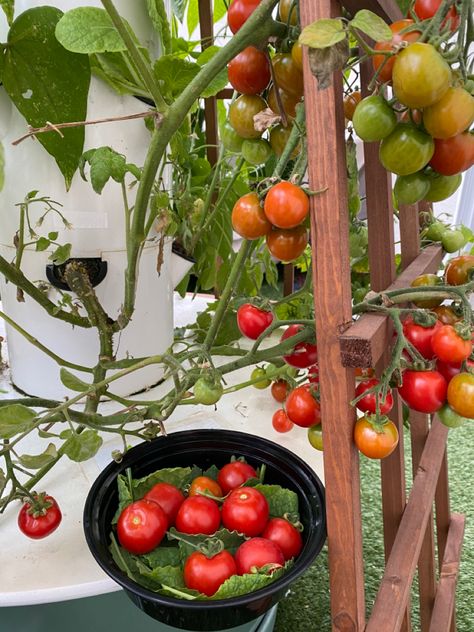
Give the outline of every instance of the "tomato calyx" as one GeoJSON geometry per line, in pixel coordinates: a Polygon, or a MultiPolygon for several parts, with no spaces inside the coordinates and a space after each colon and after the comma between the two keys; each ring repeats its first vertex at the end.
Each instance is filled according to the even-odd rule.
{"type": "Polygon", "coordinates": [[[24,496],[23,501],[24,505],[27,505],[27,513],[34,518],[37,518],[41,516],[45,516],[50,508],[53,506],[53,502],[48,496],[46,492],[37,493],[33,492],[31,496],[24,496]]]}
{"type": "Polygon", "coordinates": [[[224,542],[218,538],[206,538],[203,542],[199,543],[195,548],[200,552],[204,554],[208,559],[211,559],[223,551],[225,548],[224,542]]]}
{"type": "Polygon", "coordinates": [[[384,427],[392,421],[385,415],[370,414],[366,414],[363,416],[377,434],[384,434],[384,427]]]}
{"type": "Polygon", "coordinates": [[[413,312],[412,319],[415,324],[425,328],[429,328],[433,327],[436,323],[437,319],[436,315],[429,311],[422,310],[418,310],[413,312]]]}
{"type": "Polygon", "coordinates": [[[299,531],[302,532],[304,529],[303,525],[300,521],[299,518],[299,514],[293,513],[288,513],[290,512],[283,514],[283,518],[299,531]]]}
{"type": "Polygon", "coordinates": [[[256,575],[254,574],[263,575],[272,575],[277,569],[283,568],[283,564],[274,563],[270,563],[260,567],[254,566],[250,567],[250,573],[256,575]]]}
{"type": "Polygon", "coordinates": [[[452,325],[454,330],[459,337],[464,340],[471,340],[472,338],[472,334],[470,326],[465,323],[461,321],[452,325]]]}

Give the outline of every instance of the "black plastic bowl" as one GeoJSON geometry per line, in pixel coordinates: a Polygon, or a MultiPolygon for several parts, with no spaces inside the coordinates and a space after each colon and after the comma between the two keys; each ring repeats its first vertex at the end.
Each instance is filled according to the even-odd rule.
{"type": "Polygon", "coordinates": [[[128,452],[121,463],[110,463],[94,483],[86,500],[84,512],[84,527],[87,543],[95,559],[106,573],[124,588],[131,600],[148,615],[168,625],[186,630],[205,631],[221,630],[241,625],[261,616],[283,597],[291,584],[309,567],[321,550],[326,538],[324,487],[315,472],[295,454],[271,441],[245,433],[223,430],[191,430],[160,437],[149,443],[141,444],[128,452]],[[281,578],[264,588],[242,596],[215,601],[187,601],[161,595],[139,585],[127,577],[116,565],[109,551],[111,522],[118,505],[117,476],[130,467],[134,478],[141,478],[158,469],[196,465],[204,469],[213,464],[220,467],[229,461],[232,455],[242,456],[255,467],[266,465],[265,482],[290,489],[298,493],[300,519],[304,527],[303,535],[304,547],[291,569],[281,578]]]}

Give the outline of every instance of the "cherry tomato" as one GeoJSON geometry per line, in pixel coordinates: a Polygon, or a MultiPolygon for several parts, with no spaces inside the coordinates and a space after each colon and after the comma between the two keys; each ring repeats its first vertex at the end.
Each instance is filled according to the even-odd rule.
{"type": "Polygon", "coordinates": [[[117,534],[119,542],[125,549],[134,554],[140,555],[149,552],[158,546],[162,540],[168,527],[168,519],[163,509],[155,502],[145,499],[141,499],[130,504],[124,508],[119,517],[117,524],[117,534]]]}
{"type": "MultiPolygon", "coordinates": [[[[420,20],[430,19],[436,14],[441,4],[442,0],[416,0],[414,6],[414,11],[420,20]]],[[[445,19],[442,24],[442,28],[449,20],[449,27],[452,32],[456,31],[459,26],[460,18],[455,7],[453,5],[449,10],[445,19]]]]}
{"type": "Polygon", "coordinates": [[[308,375],[307,375],[309,383],[314,385],[318,385],[320,380],[319,377],[319,367],[317,364],[308,368],[308,375]]]}
{"type": "Polygon", "coordinates": [[[474,375],[470,373],[465,372],[455,375],[448,384],[447,400],[449,404],[457,414],[470,419],[474,419],[474,375]]]}
{"type": "Polygon", "coordinates": [[[282,181],[270,188],[266,195],[264,205],[264,211],[267,218],[273,225],[279,228],[288,229],[294,228],[303,222],[307,216],[309,211],[309,199],[305,192],[299,187],[287,181],[282,181]]]}
{"type": "Polygon", "coordinates": [[[244,542],[237,550],[235,556],[235,560],[238,574],[241,575],[248,573],[254,572],[254,569],[260,569],[270,564],[269,574],[285,563],[285,558],[280,548],[274,542],[262,537],[252,538],[244,542]]]}
{"type": "Polygon", "coordinates": [[[270,520],[262,534],[262,537],[271,541],[277,545],[281,550],[286,560],[296,557],[301,551],[303,547],[303,543],[301,535],[297,528],[287,520],[279,517],[275,517],[270,520]]]}
{"type": "Polygon", "coordinates": [[[194,397],[198,403],[205,405],[213,405],[219,401],[223,393],[223,388],[221,383],[211,378],[205,377],[201,377],[196,382],[193,389],[194,397]]]}
{"type": "Polygon", "coordinates": [[[261,0],[233,0],[228,8],[227,17],[229,27],[234,34],[239,30],[253,12],[259,5],[261,0]]]}
{"type": "Polygon", "coordinates": [[[239,235],[245,239],[257,239],[266,235],[272,230],[272,225],[268,220],[261,205],[258,197],[256,193],[248,193],[238,199],[233,208],[231,219],[233,228],[239,235]]]}
{"type": "Polygon", "coordinates": [[[428,239],[437,242],[441,242],[442,237],[448,228],[446,225],[439,221],[434,221],[429,224],[426,234],[426,239],[428,239]]]}
{"type": "Polygon", "coordinates": [[[253,487],[241,487],[233,490],[225,500],[222,506],[222,524],[230,531],[236,531],[250,537],[256,536],[262,533],[268,521],[269,515],[269,506],[266,498],[260,491],[253,487]]]}
{"type": "Polygon", "coordinates": [[[231,125],[229,121],[226,120],[220,128],[220,138],[225,149],[231,152],[236,153],[240,153],[244,139],[237,134],[231,125]]]}
{"type": "Polygon", "coordinates": [[[241,334],[255,341],[269,326],[273,320],[273,314],[269,311],[263,310],[248,303],[239,307],[237,311],[237,323],[241,334]]]}
{"type": "Polygon", "coordinates": [[[294,427],[294,423],[291,421],[286,413],[283,409],[279,409],[273,414],[272,419],[272,426],[277,432],[284,433],[291,431],[294,427]]]}
{"type": "Polygon", "coordinates": [[[431,309],[436,315],[439,321],[443,324],[449,324],[453,325],[457,322],[459,322],[460,318],[453,310],[450,306],[444,305],[440,305],[442,306],[436,307],[431,309]]]}
{"type": "Polygon", "coordinates": [[[286,91],[286,92],[299,98],[303,96],[304,91],[303,78],[303,72],[297,67],[290,53],[278,53],[272,58],[272,63],[275,75],[276,81],[279,87],[286,91]]]}
{"type": "MultiPolygon", "coordinates": [[[[442,284],[442,279],[434,274],[422,274],[415,278],[411,283],[411,287],[435,287],[438,285],[442,284]]],[[[414,301],[414,304],[418,307],[424,309],[430,309],[438,306],[443,302],[443,298],[438,299],[435,298],[431,299],[414,301]]]]}
{"type": "Polygon", "coordinates": [[[176,519],[176,529],[182,533],[193,534],[202,534],[211,535],[215,533],[220,525],[220,513],[218,505],[213,499],[198,495],[186,498],[179,509],[176,519]]]}
{"type": "MultiPolygon", "coordinates": [[[[283,127],[283,125],[277,125],[271,129],[270,134],[270,144],[273,150],[277,157],[280,157],[284,150],[288,141],[289,137],[291,133],[292,126],[283,127]]],[[[301,150],[300,144],[298,144],[291,154],[291,159],[295,159],[298,155],[301,150]]]]}
{"type": "Polygon", "coordinates": [[[382,164],[387,170],[400,175],[407,175],[412,174],[420,170],[427,165],[433,154],[434,150],[434,141],[430,136],[412,125],[408,124],[399,123],[391,133],[383,139],[380,145],[379,154],[380,160],[382,164]]]}
{"type": "Polygon", "coordinates": [[[465,423],[466,419],[457,413],[446,403],[437,413],[438,416],[442,424],[448,427],[453,428],[460,427],[465,423]]]}
{"type": "MultiPolygon", "coordinates": [[[[288,93],[281,88],[279,88],[279,93],[283,108],[288,117],[294,118],[296,115],[296,106],[301,99],[295,96],[288,93]]],[[[280,110],[278,106],[276,95],[276,91],[274,85],[269,90],[267,99],[269,107],[277,114],[280,114],[280,110]]]]}
{"type": "Polygon", "coordinates": [[[388,136],[395,128],[397,124],[397,119],[394,111],[383,97],[379,95],[373,95],[362,99],[355,109],[352,121],[355,131],[360,138],[367,142],[378,141],[388,136]]]}
{"type": "Polygon", "coordinates": [[[450,285],[462,285],[468,282],[471,277],[471,271],[474,267],[474,255],[461,255],[461,256],[454,258],[449,261],[445,271],[446,282],[450,285]]]}
{"type": "Polygon", "coordinates": [[[426,129],[434,138],[441,139],[446,139],[458,135],[468,129],[474,119],[474,99],[468,91],[460,87],[450,87],[439,101],[428,107],[423,110],[423,122],[426,129]]]}
{"type": "Polygon", "coordinates": [[[466,340],[460,336],[452,325],[443,325],[432,335],[431,344],[434,353],[441,361],[448,362],[461,362],[469,357],[472,351],[472,343],[470,339],[466,340]]]}
{"type": "Polygon", "coordinates": [[[321,423],[310,426],[307,433],[309,442],[312,447],[320,451],[323,451],[323,441],[322,426],[321,423]]]}
{"type": "Polygon", "coordinates": [[[319,423],[321,419],[320,407],[319,403],[311,393],[308,384],[294,388],[289,394],[286,401],[286,412],[290,420],[295,424],[301,427],[309,427],[319,423]]]}
{"type": "Polygon", "coordinates": [[[274,229],[266,235],[266,245],[271,254],[277,259],[281,261],[288,262],[293,261],[299,257],[304,251],[308,243],[308,232],[306,228],[301,225],[291,229],[274,229]]]}
{"type": "Polygon", "coordinates": [[[56,530],[61,522],[62,518],[62,514],[58,504],[54,498],[44,493],[34,494],[36,504],[25,502],[22,506],[18,515],[18,527],[23,534],[32,539],[40,539],[48,536],[56,530]]]}
{"type": "Polygon", "coordinates": [[[293,45],[293,46],[291,50],[291,55],[294,62],[297,68],[301,71],[303,71],[303,50],[302,45],[297,42],[293,45]]]}
{"type": "Polygon", "coordinates": [[[435,171],[443,175],[453,175],[468,170],[474,163],[474,135],[468,131],[448,139],[435,139],[435,148],[433,156],[429,164],[435,171]]]}
{"type": "Polygon", "coordinates": [[[394,194],[397,201],[398,205],[411,205],[423,200],[429,191],[431,182],[429,177],[422,172],[417,172],[412,174],[403,176],[398,176],[395,183],[394,190],[394,194]]]}
{"type": "Polygon", "coordinates": [[[298,20],[297,7],[296,3],[291,0],[280,0],[278,10],[281,23],[282,22],[294,26],[298,26],[298,20]],[[289,14],[291,10],[291,15],[289,14]]]}
{"type": "Polygon", "coordinates": [[[399,438],[398,430],[393,422],[389,420],[382,424],[376,424],[372,422],[366,417],[362,417],[357,420],[354,428],[354,441],[358,449],[366,456],[373,459],[381,459],[387,457],[394,451],[398,444],[399,438]]]}
{"type": "MultiPolygon", "coordinates": [[[[462,362],[444,362],[438,359],[436,363],[436,370],[441,373],[446,380],[448,384],[454,376],[460,373],[462,366],[462,362]]],[[[467,364],[468,368],[474,369],[474,361],[467,360],[467,364]]]]}
{"type": "MultiPolygon", "coordinates": [[[[415,42],[420,36],[420,31],[401,32],[414,24],[414,21],[410,19],[403,19],[393,23],[389,26],[393,34],[391,41],[376,42],[374,49],[381,51],[396,51],[402,42],[415,42]]],[[[396,58],[396,54],[390,57],[382,54],[372,56],[372,61],[375,72],[383,65],[378,75],[379,81],[384,83],[391,82],[393,67],[396,58]]]]}
{"type": "Polygon", "coordinates": [[[271,147],[268,141],[263,139],[246,139],[242,144],[241,152],[244,159],[251,165],[256,166],[263,164],[269,159],[273,152],[271,147]]]}
{"type": "Polygon", "coordinates": [[[254,383],[253,386],[258,389],[263,389],[267,388],[271,384],[271,380],[267,378],[265,369],[256,367],[252,372],[251,377],[252,380],[259,378],[262,378],[258,380],[260,381],[254,383]]]}
{"type": "Polygon", "coordinates": [[[200,476],[193,479],[189,491],[189,497],[201,495],[204,493],[208,492],[215,496],[219,498],[223,496],[221,488],[217,482],[213,479],[209,477],[205,476],[200,476]]]}
{"type": "MultiPolygon", "coordinates": [[[[356,406],[361,412],[375,414],[376,410],[376,400],[375,393],[369,393],[357,402],[356,406]]],[[[379,393],[380,409],[380,413],[384,415],[389,413],[393,406],[393,397],[391,391],[389,390],[383,404],[379,393]]],[[[365,381],[359,383],[355,391],[356,397],[380,383],[378,379],[374,378],[373,379],[365,381]]]]}
{"type": "Polygon", "coordinates": [[[440,322],[436,321],[434,325],[430,327],[426,327],[416,324],[410,316],[403,321],[403,332],[407,340],[412,343],[415,348],[427,359],[431,359],[435,356],[431,345],[432,337],[436,330],[440,329],[442,326],[440,322]]]}
{"type": "MultiPolygon", "coordinates": [[[[286,363],[297,368],[309,368],[317,362],[317,345],[305,341],[296,344],[293,352],[285,356],[284,359],[286,363]]],[[[296,324],[292,324],[284,331],[280,339],[281,342],[295,335],[303,329],[303,325],[296,324]]]]}
{"type": "Polygon", "coordinates": [[[271,393],[273,397],[277,402],[281,403],[285,401],[290,389],[288,382],[282,379],[281,379],[272,383],[271,389],[271,393]]]}
{"type": "Polygon", "coordinates": [[[228,551],[224,550],[210,558],[198,551],[193,552],[186,560],[184,565],[183,574],[184,582],[187,588],[196,590],[208,596],[214,595],[225,580],[238,573],[235,561],[233,557],[228,551]]]}
{"type": "Polygon", "coordinates": [[[254,122],[254,116],[266,108],[267,104],[260,96],[254,95],[244,94],[239,97],[230,105],[229,112],[229,121],[235,132],[241,137],[245,139],[258,138],[262,135],[262,132],[255,129],[254,122]]]}
{"type": "Polygon", "coordinates": [[[220,470],[217,477],[217,481],[221,488],[224,494],[226,494],[230,491],[243,485],[249,478],[257,478],[257,473],[253,467],[247,463],[240,461],[234,461],[223,466],[220,470]]]}
{"type": "MultiPolygon", "coordinates": [[[[434,174],[429,179],[430,187],[424,197],[424,200],[432,202],[436,202],[444,200],[450,197],[459,187],[462,181],[462,175],[460,174],[449,176],[434,174]]],[[[446,238],[447,230],[443,235],[442,240],[446,238]]],[[[453,252],[459,248],[456,248],[450,252],[453,252]]],[[[464,245],[463,243],[460,247],[464,245]]]]}
{"type": "Polygon", "coordinates": [[[184,500],[184,496],[180,490],[173,485],[163,482],[155,484],[145,495],[144,499],[155,502],[160,505],[167,517],[169,526],[173,525],[179,508],[184,500]]]}
{"type": "Polygon", "coordinates": [[[264,52],[258,49],[253,46],[249,46],[239,53],[228,65],[228,73],[229,81],[234,89],[242,94],[255,95],[263,91],[267,86],[270,81],[270,68],[268,60],[264,52]]]}
{"type": "Polygon", "coordinates": [[[403,383],[398,389],[400,395],[409,407],[416,411],[428,414],[438,411],[446,401],[447,383],[444,377],[438,371],[419,371],[405,370],[402,375],[403,383]]]}
{"type": "Polygon", "coordinates": [[[451,83],[451,70],[448,64],[431,44],[415,42],[403,49],[396,57],[393,67],[392,77],[394,94],[401,103],[411,108],[425,108],[435,103],[444,96],[451,83]]]}
{"type": "Polygon", "coordinates": [[[360,91],[354,91],[349,94],[344,98],[343,103],[344,114],[346,119],[352,121],[355,110],[357,106],[360,102],[362,97],[360,91]]]}

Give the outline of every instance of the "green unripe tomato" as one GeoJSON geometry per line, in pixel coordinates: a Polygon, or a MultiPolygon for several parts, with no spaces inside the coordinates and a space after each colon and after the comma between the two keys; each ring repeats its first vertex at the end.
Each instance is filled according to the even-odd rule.
{"type": "Polygon", "coordinates": [[[438,174],[430,178],[430,184],[429,189],[423,199],[430,202],[438,202],[449,198],[459,187],[462,181],[462,175],[459,174],[448,176],[438,174]]]}
{"type": "Polygon", "coordinates": [[[399,175],[408,175],[416,173],[425,167],[433,156],[435,145],[432,137],[410,124],[399,123],[390,135],[383,139],[380,145],[379,153],[380,161],[387,170],[399,175]]]}
{"type": "Polygon", "coordinates": [[[424,199],[430,188],[430,180],[426,175],[420,172],[404,176],[398,176],[394,188],[394,194],[399,205],[410,205],[424,199]]]}
{"type": "Polygon", "coordinates": [[[220,138],[223,145],[225,149],[231,152],[236,153],[240,153],[244,139],[235,132],[229,121],[225,121],[225,123],[221,126],[220,131],[220,138]]]}
{"type": "Polygon", "coordinates": [[[439,242],[442,240],[443,235],[448,229],[442,222],[436,221],[429,226],[425,236],[428,239],[432,241],[439,242]]]}
{"type": "Polygon", "coordinates": [[[466,419],[457,413],[446,403],[437,413],[440,420],[445,426],[452,428],[460,427],[465,423],[466,419]]]}
{"type": "Polygon", "coordinates": [[[372,95],[361,100],[355,110],[352,122],[357,135],[363,140],[367,142],[377,141],[381,140],[390,134],[396,126],[397,121],[395,113],[385,100],[384,98],[378,95],[372,95]]]}
{"type": "Polygon", "coordinates": [[[443,234],[441,241],[443,247],[445,251],[449,253],[453,253],[463,248],[466,243],[466,239],[462,231],[458,229],[454,229],[450,230],[448,228],[443,234]]]}
{"type": "Polygon", "coordinates": [[[309,427],[307,433],[308,439],[312,447],[320,451],[323,451],[323,443],[322,428],[321,424],[317,424],[309,427]]]}
{"type": "Polygon", "coordinates": [[[249,164],[256,166],[263,164],[269,159],[273,152],[269,142],[263,139],[246,139],[242,144],[241,154],[249,164]]]}
{"type": "Polygon", "coordinates": [[[207,377],[201,377],[196,382],[194,386],[194,396],[197,402],[204,405],[213,405],[220,399],[223,393],[223,388],[221,383],[207,377]]]}
{"type": "Polygon", "coordinates": [[[202,184],[206,181],[210,174],[212,169],[210,164],[208,160],[194,155],[191,158],[191,185],[198,186],[202,184]]]}
{"type": "Polygon", "coordinates": [[[265,369],[256,367],[252,372],[251,377],[252,380],[259,378],[263,378],[263,379],[253,384],[254,387],[258,389],[265,389],[271,384],[271,380],[266,377],[267,375],[265,369]]]}

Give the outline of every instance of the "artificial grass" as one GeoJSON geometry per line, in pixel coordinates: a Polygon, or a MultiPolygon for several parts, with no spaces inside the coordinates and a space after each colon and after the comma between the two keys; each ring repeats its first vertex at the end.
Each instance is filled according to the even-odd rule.
{"type": "MultiPolygon", "coordinates": [[[[459,428],[450,430],[448,440],[448,459],[450,479],[451,510],[466,514],[466,526],[460,575],[457,591],[457,632],[472,632],[474,625],[472,611],[472,588],[474,581],[474,552],[470,544],[474,536],[474,484],[471,476],[473,455],[474,422],[459,428]]],[[[325,632],[331,630],[329,592],[329,581],[327,561],[327,547],[301,579],[293,585],[290,594],[279,603],[275,632],[325,632]]],[[[367,615],[371,610],[383,572],[383,547],[380,481],[380,467],[378,462],[361,457],[361,496],[362,504],[367,615]]],[[[415,582],[412,601],[412,627],[414,632],[420,631],[418,601],[415,582]]],[[[407,488],[411,483],[410,441],[408,433],[405,433],[407,488]]]]}

